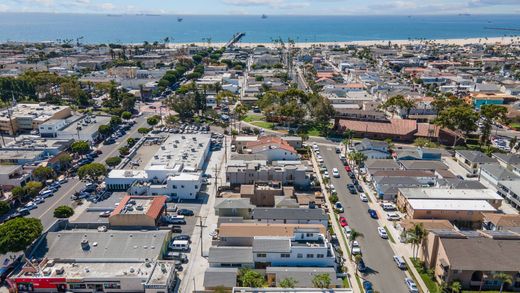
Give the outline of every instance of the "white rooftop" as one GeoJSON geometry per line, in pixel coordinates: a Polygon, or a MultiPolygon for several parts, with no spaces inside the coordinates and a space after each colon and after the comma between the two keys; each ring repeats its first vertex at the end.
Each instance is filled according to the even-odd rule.
{"type": "Polygon", "coordinates": [[[202,134],[175,134],[169,136],[158,151],[152,158],[145,168],[145,170],[170,170],[181,171],[183,170],[196,171],[201,168],[202,165],[205,160],[205,155],[210,143],[210,135],[202,134]]]}
{"type": "Polygon", "coordinates": [[[399,190],[406,198],[411,199],[448,199],[477,200],[502,200],[503,198],[491,190],[487,189],[460,189],[438,188],[400,188],[399,190]]]}
{"type": "Polygon", "coordinates": [[[414,210],[435,210],[458,211],[473,211],[490,212],[494,212],[497,210],[492,206],[485,200],[447,200],[425,199],[411,199],[407,201],[414,210]]]}

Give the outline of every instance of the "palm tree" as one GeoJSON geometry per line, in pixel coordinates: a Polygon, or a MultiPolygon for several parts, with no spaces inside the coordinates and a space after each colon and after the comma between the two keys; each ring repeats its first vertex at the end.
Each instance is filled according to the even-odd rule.
{"type": "Polygon", "coordinates": [[[352,152],[348,154],[349,160],[353,161],[359,166],[361,166],[363,162],[367,159],[367,156],[364,154],[360,152],[352,152]]]}
{"type": "Polygon", "coordinates": [[[414,258],[417,258],[418,251],[421,244],[428,233],[421,222],[417,224],[415,224],[413,228],[408,231],[408,242],[412,244],[412,246],[414,258]]]}
{"type": "Polygon", "coordinates": [[[452,282],[450,286],[450,290],[454,293],[458,293],[461,292],[462,288],[462,286],[460,282],[459,281],[455,281],[453,282],[452,282]]]}
{"type": "Polygon", "coordinates": [[[512,280],[513,282],[511,275],[508,274],[503,272],[500,272],[493,275],[493,279],[500,281],[501,286],[500,287],[500,293],[503,293],[504,285],[508,284],[506,285],[512,284],[512,280]]]}

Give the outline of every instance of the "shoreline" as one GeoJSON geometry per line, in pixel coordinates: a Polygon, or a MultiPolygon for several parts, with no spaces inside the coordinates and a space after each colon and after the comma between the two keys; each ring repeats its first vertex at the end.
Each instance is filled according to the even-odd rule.
{"type": "MultiPolygon", "coordinates": [[[[303,42],[295,43],[294,46],[298,48],[306,48],[314,46],[323,46],[338,45],[342,47],[349,45],[369,46],[380,45],[396,44],[398,45],[419,44],[427,42],[443,45],[458,45],[460,46],[472,44],[496,44],[507,45],[515,43],[520,43],[520,36],[508,36],[506,37],[458,38],[453,39],[409,40],[375,40],[353,41],[325,42],[303,42]]],[[[243,43],[242,42],[235,44],[235,47],[253,47],[261,45],[268,47],[277,47],[277,44],[264,42],[247,42],[243,43]]],[[[191,43],[172,43],[168,44],[168,48],[177,48],[193,44],[199,46],[208,46],[208,42],[193,42],[191,43]]],[[[216,42],[209,45],[212,47],[222,47],[227,43],[216,42]]]]}

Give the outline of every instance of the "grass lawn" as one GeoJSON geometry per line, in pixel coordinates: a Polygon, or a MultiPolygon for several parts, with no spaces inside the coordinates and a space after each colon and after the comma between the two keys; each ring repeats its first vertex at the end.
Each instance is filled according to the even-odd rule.
{"type": "Polygon", "coordinates": [[[274,123],[263,121],[254,121],[249,123],[258,127],[259,127],[267,129],[273,129],[274,127],[274,123]]]}
{"type": "Polygon", "coordinates": [[[515,122],[508,125],[510,126],[510,127],[516,130],[520,130],[520,123],[515,122]]]}
{"type": "Polygon", "coordinates": [[[384,226],[384,228],[387,233],[389,240],[393,243],[395,243],[395,241],[392,235],[387,227],[388,226],[384,226]]]}
{"type": "Polygon", "coordinates": [[[245,122],[250,122],[248,123],[255,121],[265,121],[265,116],[261,115],[249,114],[251,115],[247,115],[243,120],[245,122]]]}

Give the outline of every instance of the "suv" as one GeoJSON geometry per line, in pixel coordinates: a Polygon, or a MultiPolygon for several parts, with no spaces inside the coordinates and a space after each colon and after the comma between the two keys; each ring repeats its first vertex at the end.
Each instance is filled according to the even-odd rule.
{"type": "Polygon", "coordinates": [[[356,194],[357,192],[357,191],[353,184],[347,184],[347,187],[350,193],[352,194],[356,194]]]}
{"type": "Polygon", "coordinates": [[[187,209],[179,209],[177,212],[178,215],[189,216],[193,216],[194,214],[195,213],[191,210],[187,209]]]}
{"type": "Polygon", "coordinates": [[[410,293],[419,293],[419,291],[414,281],[410,278],[405,278],[404,280],[407,287],[410,293]]]}
{"type": "Polygon", "coordinates": [[[344,209],[340,201],[336,202],[334,205],[334,209],[339,212],[342,213],[344,212],[344,209]]]}

